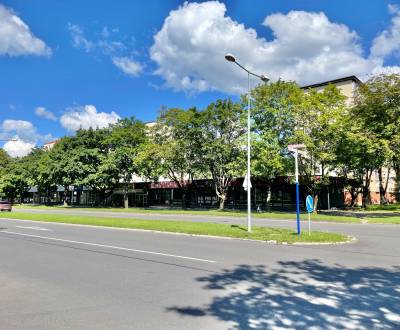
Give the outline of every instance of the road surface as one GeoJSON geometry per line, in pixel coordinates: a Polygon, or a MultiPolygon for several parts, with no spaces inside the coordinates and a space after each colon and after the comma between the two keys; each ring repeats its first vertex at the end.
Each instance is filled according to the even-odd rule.
{"type": "MultiPolygon", "coordinates": [[[[400,327],[400,225],[314,224],[317,229],[345,232],[357,237],[357,243],[331,246],[303,246],[273,245],[257,242],[210,238],[127,230],[0,219],[0,329],[220,329],[311,328],[394,329],[400,327]]],[[[284,227],[293,226],[293,222],[283,220],[254,220],[262,225],[271,224],[284,227]]],[[[218,218],[219,221],[237,222],[244,219],[218,218]]],[[[200,217],[197,221],[208,221],[200,217]]]]}

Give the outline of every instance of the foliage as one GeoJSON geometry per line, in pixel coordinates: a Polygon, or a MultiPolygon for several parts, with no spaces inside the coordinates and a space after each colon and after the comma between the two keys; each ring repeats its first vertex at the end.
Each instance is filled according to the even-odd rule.
{"type": "Polygon", "coordinates": [[[268,85],[261,85],[255,88],[251,94],[253,101],[252,115],[253,123],[253,127],[252,164],[252,172],[257,176],[267,178],[272,178],[278,175],[286,175],[287,172],[293,171],[293,163],[292,158],[287,149],[288,144],[293,140],[295,125],[296,127],[296,111],[303,106],[304,93],[296,83],[292,82],[285,82],[280,80],[268,85]]]}
{"type": "MultiPolygon", "coordinates": [[[[182,206],[186,207],[186,197],[190,192],[193,180],[205,178],[211,179],[220,202],[220,208],[224,209],[232,179],[245,176],[247,141],[246,126],[247,100],[245,95],[239,103],[229,100],[218,100],[211,103],[202,111],[195,109],[163,108],[155,124],[147,126],[134,118],[126,118],[113,125],[100,129],[79,129],[74,136],[61,137],[50,151],[35,149],[26,157],[12,159],[0,148],[0,191],[6,197],[12,199],[22,198],[30,187],[36,186],[41,194],[49,197],[58,185],[65,187],[64,202],[67,202],[70,187],[90,187],[97,194],[99,204],[115,191],[116,187],[122,185],[125,205],[128,206],[128,193],[134,186],[135,176],[155,181],[162,177],[173,180],[182,193],[182,206]]],[[[251,91],[252,104],[251,115],[251,150],[252,176],[267,179],[294,174],[293,157],[288,150],[288,143],[304,143],[307,150],[300,156],[300,175],[302,183],[308,186],[310,193],[318,195],[329,185],[331,176],[341,175],[355,202],[358,193],[362,192],[364,205],[368,204],[369,188],[373,173],[379,173],[381,201],[385,195],[387,187],[383,181],[383,169],[395,169],[400,179],[400,76],[395,74],[375,76],[359,86],[352,107],[336,86],[330,85],[321,90],[304,90],[295,83],[282,81],[258,86],[251,91]]]]}
{"type": "Polygon", "coordinates": [[[18,198],[20,201],[29,188],[28,168],[28,164],[24,158],[22,159],[17,159],[9,163],[5,169],[5,174],[2,175],[0,181],[0,191],[2,195],[14,202],[18,198]]]}
{"type": "Polygon", "coordinates": [[[200,128],[199,129],[201,115],[196,108],[192,108],[186,111],[181,109],[173,108],[169,109],[162,109],[158,118],[157,122],[149,131],[150,141],[148,145],[143,147],[139,155],[139,159],[144,166],[143,169],[146,177],[157,177],[161,176],[166,177],[175,182],[182,193],[182,208],[186,207],[186,195],[195,177],[201,176],[204,170],[201,160],[201,150],[202,138],[200,128]]]}
{"type": "MultiPolygon", "coordinates": [[[[382,177],[382,167],[395,168],[398,176],[400,172],[400,76],[396,74],[385,75],[381,74],[372,78],[358,88],[355,99],[355,105],[352,109],[352,118],[358,122],[360,134],[364,136],[366,144],[374,143],[376,152],[376,158],[372,160],[370,157],[365,157],[364,162],[367,163],[372,162],[369,167],[373,170],[377,170],[379,175],[379,187],[381,204],[385,202],[386,189],[382,177]]],[[[365,179],[368,183],[368,170],[365,171],[365,179]]],[[[363,204],[365,207],[365,200],[363,204]]]]}
{"type": "Polygon", "coordinates": [[[199,156],[212,178],[216,193],[220,201],[220,209],[223,209],[228,193],[228,188],[233,179],[244,175],[245,171],[245,148],[243,148],[242,137],[244,132],[244,128],[241,119],[243,115],[243,110],[240,104],[235,103],[230,100],[219,100],[214,103],[212,103],[203,111],[202,116],[201,134],[202,138],[199,156]]]}

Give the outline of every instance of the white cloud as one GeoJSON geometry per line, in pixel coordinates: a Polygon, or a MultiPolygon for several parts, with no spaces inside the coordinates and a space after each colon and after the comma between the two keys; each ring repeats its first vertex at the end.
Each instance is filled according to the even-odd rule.
{"type": "Polygon", "coordinates": [[[51,56],[51,49],[41,40],[34,36],[29,27],[11,10],[0,4],[0,54],[4,54],[12,56],[30,55],[51,56]]]}
{"type": "Polygon", "coordinates": [[[33,148],[34,148],[36,144],[35,143],[27,142],[21,140],[18,140],[14,141],[9,141],[4,144],[3,149],[12,157],[21,157],[25,156],[30,153],[33,148]]]}
{"type": "Polygon", "coordinates": [[[1,139],[10,140],[4,144],[3,149],[12,157],[21,157],[27,155],[36,145],[39,140],[46,139],[37,133],[37,129],[31,122],[22,120],[17,120],[7,119],[2,122],[1,129],[2,132],[0,137],[1,139]]]}
{"type": "Polygon", "coordinates": [[[68,24],[68,29],[70,33],[72,38],[72,42],[73,46],[77,48],[81,48],[88,52],[92,51],[95,47],[94,43],[85,38],[82,28],[78,25],[74,24],[68,24]]]}
{"type": "Polygon", "coordinates": [[[3,121],[1,130],[6,137],[4,138],[10,138],[10,135],[20,139],[25,140],[29,142],[36,142],[40,137],[37,132],[36,128],[31,122],[22,120],[16,120],[8,119],[3,121]]]}
{"type": "Polygon", "coordinates": [[[0,127],[0,139],[9,141],[4,144],[3,148],[8,152],[10,156],[15,157],[21,157],[26,155],[40,142],[46,142],[51,140],[55,138],[51,134],[43,135],[39,134],[35,126],[29,121],[8,119],[3,121],[0,127]]]}
{"type": "Polygon", "coordinates": [[[371,48],[371,56],[380,57],[385,57],[394,53],[399,53],[400,49],[400,10],[397,6],[393,5],[389,5],[389,12],[393,15],[389,29],[385,30],[380,34],[373,40],[373,44],[371,48]]]}
{"type": "Polygon", "coordinates": [[[46,110],[46,108],[44,107],[37,107],[35,110],[35,114],[40,117],[47,118],[45,119],[53,120],[53,121],[57,120],[57,117],[50,111],[46,110]]]}
{"type": "Polygon", "coordinates": [[[113,111],[111,113],[101,112],[97,112],[96,106],[90,105],[86,105],[82,107],[78,107],[70,109],[65,114],[60,117],[60,122],[63,127],[69,131],[75,131],[81,128],[83,129],[94,128],[102,128],[106,127],[110,124],[116,123],[120,118],[118,114],[113,111]]]}
{"type": "MultiPolygon", "coordinates": [[[[129,42],[123,38],[119,38],[116,34],[120,31],[114,28],[110,30],[106,25],[99,34],[100,37],[93,40],[88,39],[85,35],[83,29],[78,25],[69,23],[68,28],[72,38],[72,43],[74,47],[81,49],[88,53],[92,53],[98,57],[104,56],[109,57],[115,66],[127,75],[135,77],[139,76],[142,72],[144,66],[140,63],[132,58],[132,54],[134,52],[129,46],[129,42]],[[129,57],[125,55],[129,53],[129,57]],[[124,43],[126,41],[128,45],[124,43]]],[[[133,37],[129,40],[132,41],[133,37]]]]}
{"type": "Polygon", "coordinates": [[[126,57],[113,57],[112,60],[114,65],[123,71],[125,74],[136,77],[143,71],[143,66],[139,63],[130,58],[126,57]]]}
{"type": "Polygon", "coordinates": [[[154,37],[154,42],[150,50],[151,59],[158,65],[155,73],[165,79],[165,87],[191,92],[199,92],[207,90],[219,90],[233,93],[242,92],[246,87],[245,72],[227,62],[223,56],[228,52],[233,53],[241,64],[257,73],[266,75],[275,80],[279,78],[297,81],[301,84],[308,84],[353,74],[363,76],[375,70],[383,68],[383,58],[378,56],[364,56],[357,32],[350,30],[347,26],[330,21],[325,14],[301,11],[291,11],[285,15],[280,13],[269,15],[264,19],[263,26],[271,30],[274,38],[270,41],[258,36],[256,31],[241,24],[226,16],[226,6],[218,0],[200,3],[186,2],[176,10],[170,12],[161,29],[154,37]]]}

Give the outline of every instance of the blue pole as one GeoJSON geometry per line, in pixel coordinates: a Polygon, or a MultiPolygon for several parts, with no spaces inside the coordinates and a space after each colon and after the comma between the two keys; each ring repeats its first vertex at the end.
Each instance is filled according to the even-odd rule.
{"type": "Polygon", "coordinates": [[[300,235],[300,230],[301,232],[300,225],[300,204],[299,187],[299,182],[296,182],[296,203],[297,221],[297,234],[300,235]]]}

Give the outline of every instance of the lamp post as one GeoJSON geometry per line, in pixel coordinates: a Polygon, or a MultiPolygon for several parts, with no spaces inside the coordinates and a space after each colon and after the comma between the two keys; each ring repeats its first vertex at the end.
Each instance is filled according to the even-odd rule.
{"type": "Polygon", "coordinates": [[[251,115],[250,110],[251,105],[250,96],[250,74],[260,79],[264,82],[268,82],[270,80],[265,76],[256,74],[250,71],[240,64],[233,55],[229,53],[225,55],[225,59],[230,62],[234,63],[242,69],[247,72],[248,80],[248,100],[247,123],[247,173],[245,178],[247,189],[247,226],[248,232],[251,232],[251,183],[250,179],[251,163],[251,115]]]}
{"type": "Polygon", "coordinates": [[[300,204],[299,183],[299,179],[298,162],[298,158],[299,150],[304,149],[306,145],[302,144],[294,144],[288,146],[288,150],[292,152],[294,152],[295,160],[295,174],[296,194],[296,211],[297,229],[297,233],[299,236],[301,232],[300,225],[300,204]]]}

